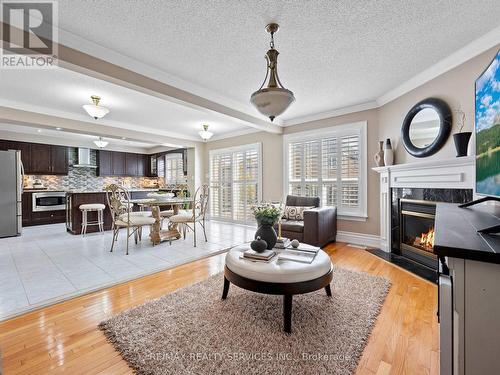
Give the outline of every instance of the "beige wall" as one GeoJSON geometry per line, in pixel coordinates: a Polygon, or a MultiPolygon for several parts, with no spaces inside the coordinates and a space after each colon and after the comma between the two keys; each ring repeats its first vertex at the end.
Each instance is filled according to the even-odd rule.
{"type": "MultiPolygon", "coordinates": [[[[447,102],[454,111],[459,104],[466,114],[466,124],[463,131],[474,131],[474,85],[476,80],[493,58],[500,47],[500,43],[497,46],[460,65],[379,108],[379,139],[391,138],[395,152],[395,163],[400,164],[414,161],[419,159],[408,154],[401,143],[400,132],[402,122],[407,112],[420,100],[430,97],[437,97],[447,102]]],[[[455,157],[456,153],[452,136],[450,136],[443,148],[435,154],[428,158],[436,160],[455,157]]],[[[454,118],[452,134],[458,131],[454,118]]],[[[471,140],[470,145],[473,149],[474,140],[471,140]]]]}
{"type": "MultiPolygon", "coordinates": [[[[360,121],[367,121],[368,125],[367,153],[368,171],[368,219],[364,221],[339,220],[339,230],[361,233],[379,235],[379,175],[370,169],[375,165],[373,156],[378,149],[378,141],[390,137],[396,153],[396,164],[412,162],[419,160],[406,153],[400,141],[400,131],[402,122],[409,109],[419,101],[428,97],[437,97],[445,100],[453,110],[460,104],[467,117],[465,130],[473,131],[474,119],[474,82],[494,56],[500,45],[493,48],[392,101],[379,108],[350,114],[296,125],[284,128],[284,134],[317,129],[360,121]]],[[[263,200],[278,200],[282,198],[283,182],[283,136],[260,132],[252,134],[211,142],[206,145],[205,172],[208,172],[208,150],[259,142],[263,143],[263,200]]],[[[455,150],[451,135],[444,147],[430,158],[438,160],[455,157],[455,150]]],[[[454,121],[453,133],[457,131],[454,121]]]]}

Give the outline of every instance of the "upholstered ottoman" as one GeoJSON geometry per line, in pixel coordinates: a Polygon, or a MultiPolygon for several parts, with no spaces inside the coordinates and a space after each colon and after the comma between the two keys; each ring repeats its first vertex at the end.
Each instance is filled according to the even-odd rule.
{"type": "Polygon", "coordinates": [[[230,283],[247,290],[260,293],[278,295],[283,295],[284,303],[283,313],[284,317],[284,331],[290,333],[291,329],[292,307],[293,295],[312,292],[325,287],[326,295],[331,296],[330,283],[332,279],[332,264],[329,256],[321,249],[310,264],[286,260],[272,259],[269,263],[253,261],[242,258],[243,252],[249,248],[248,243],[233,248],[226,255],[225,262],[224,283],[222,299],[227,299],[230,283]]]}

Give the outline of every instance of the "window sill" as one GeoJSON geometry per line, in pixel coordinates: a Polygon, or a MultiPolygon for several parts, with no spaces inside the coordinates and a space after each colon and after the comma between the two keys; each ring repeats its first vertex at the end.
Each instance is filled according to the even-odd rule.
{"type": "Polygon", "coordinates": [[[338,220],[355,221],[362,222],[366,222],[367,218],[367,216],[361,216],[345,215],[339,214],[337,217],[338,220]]]}

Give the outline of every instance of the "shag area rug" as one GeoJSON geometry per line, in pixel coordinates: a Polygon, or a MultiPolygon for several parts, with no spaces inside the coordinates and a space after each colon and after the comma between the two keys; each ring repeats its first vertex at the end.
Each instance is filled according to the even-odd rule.
{"type": "Polygon", "coordinates": [[[137,374],[321,374],[353,374],[374,324],[390,287],[390,282],[383,278],[335,267],[331,285],[333,298],[327,297],[324,289],[312,293],[293,296],[292,334],[285,334],[282,329],[283,297],[250,292],[231,285],[227,300],[221,301],[223,278],[221,273],[201,282],[119,314],[99,325],[109,340],[137,374]]]}

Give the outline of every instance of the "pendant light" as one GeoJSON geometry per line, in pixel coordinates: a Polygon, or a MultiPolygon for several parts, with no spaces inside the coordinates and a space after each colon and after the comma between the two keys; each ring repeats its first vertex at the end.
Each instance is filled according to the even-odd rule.
{"type": "Polygon", "coordinates": [[[99,107],[99,103],[101,99],[100,97],[96,95],[92,95],[91,98],[93,104],[91,104],[83,105],[83,107],[88,114],[96,120],[101,118],[105,116],[110,111],[106,107],[100,106],[99,107]]]}
{"type": "Polygon", "coordinates": [[[93,141],[95,145],[99,148],[103,148],[107,146],[109,142],[105,141],[104,141],[102,137],[99,137],[99,139],[93,141]]]}
{"type": "Polygon", "coordinates": [[[205,124],[203,126],[203,130],[199,131],[199,133],[198,133],[202,139],[206,142],[213,136],[213,133],[208,131],[208,129],[209,125],[205,124]]]}
{"type": "Polygon", "coordinates": [[[280,81],[277,70],[277,60],[279,53],[274,47],[274,34],[279,30],[279,25],[275,23],[271,23],[266,26],[266,31],[271,34],[270,48],[267,52],[265,57],[267,61],[267,67],[266,76],[263,83],[258,91],[254,92],[251,96],[250,101],[257,109],[262,114],[269,117],[272,122],[275,117],[281,115],[295,100],[293,92],[285,88],[280,81]],[[266,82],[267,80],[267,85],[264,89],[266,82]]]}

